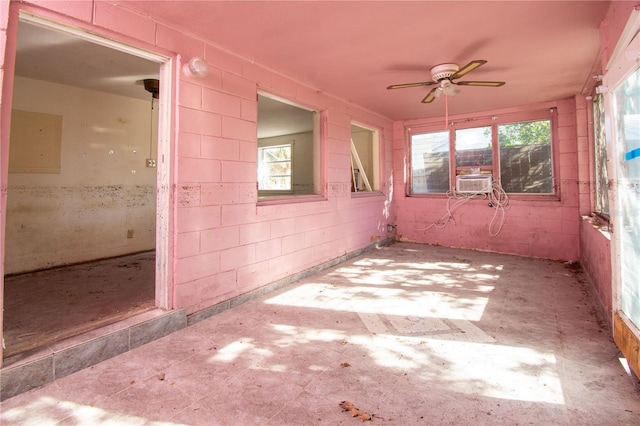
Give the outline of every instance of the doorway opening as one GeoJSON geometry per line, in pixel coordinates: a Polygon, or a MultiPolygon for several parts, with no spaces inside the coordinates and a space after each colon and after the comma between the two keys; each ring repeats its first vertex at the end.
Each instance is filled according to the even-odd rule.
{"type": "Polygon", "coordinates": [[[158,126],[168,112],[163,96],[171,91],[160,90],[162,81],[170,81],[170,62],[166,58],[21,13],[18,27],[11,118],[9,153],[4,259],[3,325],[4,365],[57,342],[122,320],[157,307],[168,308],[166,273],[161,267],[166,264],[166,212],[168,195],[164,193],[167,166],[159,158],[167,158],[167,131],[158,126]]]}

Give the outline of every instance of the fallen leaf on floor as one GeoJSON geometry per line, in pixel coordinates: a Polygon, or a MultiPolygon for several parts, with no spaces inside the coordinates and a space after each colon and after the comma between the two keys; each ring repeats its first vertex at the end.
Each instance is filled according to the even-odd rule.
{"type": "Polygon", "coordinates": [[[344,412],[349,412],[352,417],[358,417],[362,422],[367,421],[372,421],[373,415],[365,412],[359,409],[349,401],[346,400],[339,403],[340,407],[342,408],[344,412]]]}
{"type": "Polygon", "coordinates": [[[349,367],[351,366],[348,362],[344,362],[340,364],[340,367],[343,368],[349,367]]]}
{"type": "Polygon", "coordinates": [[[165,378],[165,374],[164,372],[157,375],[158,380],[163,381],[165,378]]]}

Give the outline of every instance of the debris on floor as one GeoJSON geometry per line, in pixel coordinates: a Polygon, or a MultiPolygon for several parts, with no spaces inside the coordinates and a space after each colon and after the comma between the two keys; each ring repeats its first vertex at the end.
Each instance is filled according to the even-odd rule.
{"type": "Polygon", "coordinates": [[[340,402],[340,406],[344,412],[349,412],[352,417],[358,417],[362,422],[366,421],[370,421],[373,419],[373,415],[365,412],[359,409],[349,401],[345,400],[340,402]]]}
{"type": "Polygon", "coordinates": [[[569,271],[575,274],[580,273],[582,270],[581,264],[579,262],[575,261],[568,261],[570,262],[565,262],[565,265],[569,271]]]}
{"type": "Polygon", "coordinates": [[[349,367],[351,366],[348,362],[344,362],[340,364],[340,367],[343,368],[349,367]]]}

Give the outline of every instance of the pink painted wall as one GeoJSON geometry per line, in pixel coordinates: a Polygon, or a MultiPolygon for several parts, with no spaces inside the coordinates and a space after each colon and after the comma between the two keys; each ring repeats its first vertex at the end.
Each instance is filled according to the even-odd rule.
{"type": "MultiPolygon", "coordinates": [[[[613,308],[612,295],[613,291],[611,242],[608,233],[602,231],[586,218],[580,221],[580,259],[586,274],[589,278],[605,318],[611,327],[613,308]]],[[[580,180],[580,212],[585,215],[592,212],[594,208],[594,195],[595,191],[593,165],[593,135],[590,131],[592,124],[591,104],[581,96],[576,97],[578,124],[578,141],[580,180]]],[[[600,55],[599,60],[602,67],[599,72],[603,73],[634,7],[640,6],[639,2],[621,2],[613,1],[610,6],[606,16],[600,26],[600,55]]]]}
{"type": "MultiPolygon", "coordinates": [[[[483,199],[471,200],[454,211],[455,224],[450,223],[444,228],[433,228],[422,231],[430,224],[441,218],[446,212],[447,196],[407,196],[405,192],[407,171],[405,173],[407,139],[405,128],[428,124],[428,120],[414,120],[394,123],[394,169],[398,224],[397,232],[401,239],[423,243],[555,259],[574,260],[579,259],[579,226],[576,110],[574,99],[564,99],[551,105],[531,106],[530,110],[557,107],[557,128],[555,132],[554,159],[557,171],[555,178],[559,188],[559,197],[525,199],[512,197],[503,228],[497,236],[489,236],[489,226],[496,211],[483,199]]],[[[480,115],[488,116],[501,113],[497,111],[488,111],[480,115]]],[[[450,117],[451,121],[464,120],[468,116],[450,117]]]]}
{"type": "MultiPolygon", "coordinates": [[[[7,29],[9,18],[9,1],[0,1],[0,81],[2,84],[0,88],[0,122],[4,123],[9,116],[5,113],[4,100],[10,98],[11,89],[10,85],[5,82],[5,68],[9,65],[5,59],[5,47],[8,41],[7,34],[7,29]]],[[[3,143],[0,146],[0,169],[4,173],[0,173],[0,277],[4,277],[4,260],[5,221],[7,186],[8,173],[4,171],[8,171],[8,146],[3,143]]],[[[0,141],[5,140],[8,136],[8,131],[5,126],[0,126],[0,141]]],[[[0,295],[4,295],[4,280],[0,280],[0,295]]],[[[0,330],[3,330],[3,315],[0,315],[0,330]]],[[[3,357],[3,345],[0,345],[0,361],[3,357]]]]}
{"type": "Polygon", "coordinates": [[[584,271],[588,276],[604,318],[611,327],[612,321],[613,302],[612,297],[612,274],[611,253],[610,238],[606,232],[601,231],[598,227],[594,226],[587,220],[582,220],[580,226],[581,252],[581,261],[584,271]]]}
{"type": "Polygon", "coordinates": [[[636,1],[612,1],[610,5],[605,18],[600,26],[600,60],[602,68],[601,72],[604,74],[605,68],[613,53],[620,37],[631,13],[635,7],[640,7],[640,2],[636,1]]]}
{"type": "Polygon", "coordinates": [[[603,317],[611,327],[612,321],[612,271],[610,237],[608,232],[601,231],[599,226],[593,225],[590,216],[595,206],[595,177],[594,164],[593,115],[591,102],[579,94],[576,98],[576,112],[578,127],[578,139],[579,203],[581,216],[580,225],[580,261],[592,287],[603,317]]]}
{"type": "MultiPolygon", "coordinates": [[[[376,241],[387,238],[386,224],[395,222],[391,183],[392,161],[392,121],[317,90],[293,79],[217,47],[213,43],[188,36],[183,32],[101,1],[67,2],[31,1],[35,6],[23,6],[41,15],[100,33],[124,42],[174,57],[178,63],[196,56],[204,57],[210,66],[210,73],[204,78],[190,77],[180,72],[176,74],[172,153],[171,186],[170,287],[174,308],[184,308],[191,313],[370,245],[376,241]],[[257,93],[259,89],[324,112],[325,119],[321,126],[326,138],[323,148],[323,195],[303,202],[259,204],[257,198],[257,93]],[[350,129],[352,120],[379,130],[381,143],[381,192],[352,196],[350,189],[350,129]]],[[[9,141],[3,139],[3,150],[9,141]]]]}

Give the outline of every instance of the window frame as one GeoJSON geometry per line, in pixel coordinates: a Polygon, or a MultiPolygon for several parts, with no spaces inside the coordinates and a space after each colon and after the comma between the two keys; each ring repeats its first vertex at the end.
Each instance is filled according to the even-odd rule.
{"type": "Polygon", "coordinates": [[[498,126],[493,126],[493,122],[489,120],[484,120],[483,122],[473,123],[470,125],[462,125],[458,126],[455,124],[451,126],[450,138],[452,139],[450,147],[454,153],[452,161],[453,165],[452,182],[455,187],[455,176],[471,172],[471,169],[479,168],[481,172],[487,172],[487,171],[493,175],[493,171],[497,164],[496,151],[495,149],[497,141],[497,133],[495,130],[498,126]],[[457,131],[467,130],[477,128],[482,128],[488,126],[491,130],[491,157],[492,161],[490,165],[468,166],[470,165],[458,165],[458,150],[456,149],[457,135],[457,131]]]}
{"type": "MultiPolygon", "coordinates": [[[[289,143],[283,143],[274,145],[262,146],[258,146],[258,169],[260,169],[261,159],[260,157],[264,158],[264,151],[271,149],[284,147],[288,147],[290,151],[290,157],[288,161],[290,165],[289,169],[290,171],[289,175],[279,175],[277,177],[288,176],[290,181],[289,184],[289,189],[260,189],[260,176],[258,176],[258,190],[260,193],[277,194],[293,194],[293,167],[294,165],[293,160],[295,145],[292,141],[289,143]]],[[[270,164],[277,162],[266,162],[270,164]]]]}
{"type": "Polygon", "coordinates": [[[455,136],[456,130],[475,128],[490,126],[492,130],[492,166],[480,166],[481,173],[490,172],[494,182],[501,183],[501,174],[500,153],[498,137],[498,126],[510,124],[545,120],[549,120],[551,128],[551,174],[553,191],[549,193],[507,193],[511,199],[559,200],[560,192],[558,169],[558,153],[557,106],[551,105],[547,108],[507,113],[466,118],[458,121],[452,120],[444,130],[442,122],[421,125],[408,126],[406,130],[407,154],[405,196],[410,197],[435,197],[440,198],[450,195],[455,188],[456,176],[461,172],[466,173],[472,166],[458,166],[456,161],[455,136]],[[412,136],[422,134],[440,132],[449,130],[449,163],[450,179],[448,192],[428,193],[413,193],[412,154],[412,136]]]}
{"type": "Polygon", "coordinates": [[[408,149],[408,159],[407,163],[408,171],[407,170],[408,182],[406,192],[408,196],[438,196],[447,195],[451,190],[452,181],[451,166],[452,159],[451,148],[451,143],[452,133],[451,129],[442,130],[441,126],[429,126],[427,127],[419,127],[416,132],[412,132],[412,129],[409,129],[409,133],[407,138],[409,146],[408,149]],[[439,133],[443,133],[448,131],[449,135],[449,142],[447,154],[448,160],[449,187],[447,191],[441,192],[413,192],[414,183],[413,168],[413,148],[412,144],[414,135],[419,135],[439,133]]]}
{"type": "MultiPolygon", "coordinates": [[[[313,169],[312,173],[313,177],[313,193],[309,194],[296,194],[294,187],[295,183],[293,179],[296,167],[296,163],[294,158],[292,158],[292,191],[264,190],[258,190],[257,172],[258,170],[258,150],[263,147],[259,146],[260,137],[256,136],[256,185],[257,205],[283,204],[292,203],[321,200],[326,200],[325,189],[326,162],[325,158],[327,111],[310,105],[291,100],[285,97],[277,95],[272,92],[260,90],[257,91],[256,100],[261,96],[293,107],[313,113],[313,126],[312,135],[313,145],[312,149],[313,159],[313,169]]],[[[256,111],[256,124],[259,133],[259,128],[260,114],[256,111]]],[[[296,149],[294,140],[292,144],[292,156],[296,149]]],[[[290,135],[301,134],[293,131],[290,135]]],[[[256,110],[258,109],[258,102],[256,102],[256,110]]]]}
{"type": "MultiPolygon", "coordinates": [[[[380,129],[369,126],[356,121],[351,121],[351,127],[350,144],[353,139],[353,127],[357,127],[363,130],[371,133],[371,143],[370,147],[371,151],[371,163],[372,171],[371,175],[367,175],[367,178],[371,187],[371,190],[354,190],[355,186],[352,181],[351,197],[355,197],[364,196],[381,193],[381,185],[382,158],[381,133],[380,129]]],[[[350,163],[351,178],[353,182],[353,176],[350,163]]],[[[350,149],[350,156],[353,162],[353,155],[350,149]]],[[[357,152],[357,146],[355,148],[357,152]]]]}
{"type": "Polygon", "coordinates": [[[593,140],[593,191],[594,197],[593,201],[592,212],[609,223],[610,219],[609,176],[611,172],[608,166],[609,150],[607,145],[606,128],[606,123],[605,98],[603,94],[596,94],[592,101],[591,109],[593,140]],[[596,108],[600,109],[596,114],[596,108]],[[606,206],[606,212],[602,209],[606,206]],[[600,205],[604,202],[605,206],[600,205]],[[604,158],[601,157],[604,153],[604,158]],[[604,181],[601,180],[604,176],[604,181]]]}
{"type": "MultiPolygon", "coordinates": [[[[556,139],[554,132],[554,123],[552,117],[544,117],[540,118],[537,118],[522,120],[503,122],[497,123],[496,130],[499,126],[503,126],[511,124],[528,123],[548,120],[550,123],[550,143],[551,177],[550,175],[552,192],[506,192],[510,197],[514,196],[555,196],[558,190],[556,168],[556,164],[555,151],[554,147],[556,139]]],[[[496,132],[496,140],[498,164],[498,168],[500,175],[498,180],[502,187],[502,172],[501,157],[499,139],[499,132],[496,132]]]]}

